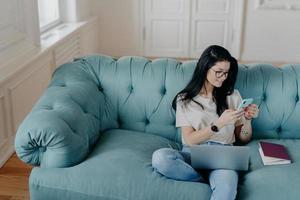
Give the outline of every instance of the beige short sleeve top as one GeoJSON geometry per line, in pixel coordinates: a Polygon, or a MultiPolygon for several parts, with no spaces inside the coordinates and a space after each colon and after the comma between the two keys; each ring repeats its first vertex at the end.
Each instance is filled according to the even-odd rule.
{"type": "MultiPolygon", "coordinates": [[[[177,100],[176,115],[176,127],[189,126],[193,127],[196,131],[200,129],[211,125],[211,123],[215,122],[219,117],[216,111],[216,105],[212,99],[198,95],[194,97],[194,100],[198,102],[204,106],[204,110],[203,108],[191,100],[185,107],[181,101],[177,101],[183,96],[178,96],[177,100]]],[[[244,123],[245,118],[243,117],[234,124],[227,125],[223,127],[220,131],[214,134],[208,141],[213,141],[225,144],[231,144],[235,142],[235,137],[234,132],[235,126],[237,126],[244,123]]],[[[242,98],[238,90],[234,90],[234,91],[231,95],[227,96],[227,100],[229,109],[236,109],[242,100],[242,98]]],[[[186,144],[183,137],[182,135],[182,144],[186,144]]]]}

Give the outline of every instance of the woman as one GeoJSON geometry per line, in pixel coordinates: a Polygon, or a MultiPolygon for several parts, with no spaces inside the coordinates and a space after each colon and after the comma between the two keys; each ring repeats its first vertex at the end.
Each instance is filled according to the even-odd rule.
{"type": "MultiPolygon", "coordinates": [[[[252,134],[251,121],[258,113],[258,107],[254,104],[250,104],[246,109],[238,110],[237,108],[242,99],[238,91],[233,88],[235,84],[238,71],[238,65],[236,59],[232,57],[226,49],[220,46],[212,45],[205,50],[199,59],[195,70],[192,79],[184,89],[176,95],[173,101],[173,107],[176,111],[176,127],[181,127],[183,148],[181,152],[174,149],[164,148],[158,150],[153,153],[152,164],[156,171],[169,178],[186,181],[204,181],[203,177],[195,170],[190,165],[190,145],[232,145],[237,140],[246,143],[251,139],[252,134]]],[[[237,191],[238,177],[238,173],[233,170],[218,169],[210,171],[208,177],[210,186],[212,190],[211,199],[223,200],[230,199],[235,199],[237,191]]]]}

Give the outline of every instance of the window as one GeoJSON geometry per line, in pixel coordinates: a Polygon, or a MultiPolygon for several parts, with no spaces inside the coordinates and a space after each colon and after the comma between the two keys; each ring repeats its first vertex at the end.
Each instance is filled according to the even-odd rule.
{"type": "Polygon", "coordinates": [[[56,26],[61,23],[60,15],[60,11],[59,0],[38,0],[39,19],[39,23],[41,32],[44,32],[55,26],[56,26]]]}

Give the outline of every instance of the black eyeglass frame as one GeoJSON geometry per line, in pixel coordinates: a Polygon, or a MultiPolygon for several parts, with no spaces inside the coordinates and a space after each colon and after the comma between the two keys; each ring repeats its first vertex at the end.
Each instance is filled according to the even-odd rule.
{"type": "Polygon", "coordinates": [[[215,74],[216,78],[220,78],[224,76],[225,76],[226,79],[227,77],[229,72],[217,71],[212,68],[210,68],[211,70],[215,72],[215,74]]]}

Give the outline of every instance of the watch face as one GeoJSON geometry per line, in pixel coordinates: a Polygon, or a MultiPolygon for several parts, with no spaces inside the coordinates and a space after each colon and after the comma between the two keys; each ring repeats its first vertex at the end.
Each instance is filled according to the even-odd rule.
{"type": "Polygon", "coordinates": [[[217,132],[218,132],[218,127],[214,125],[212,125],[211,128],[212,131],[217,132]]]}

